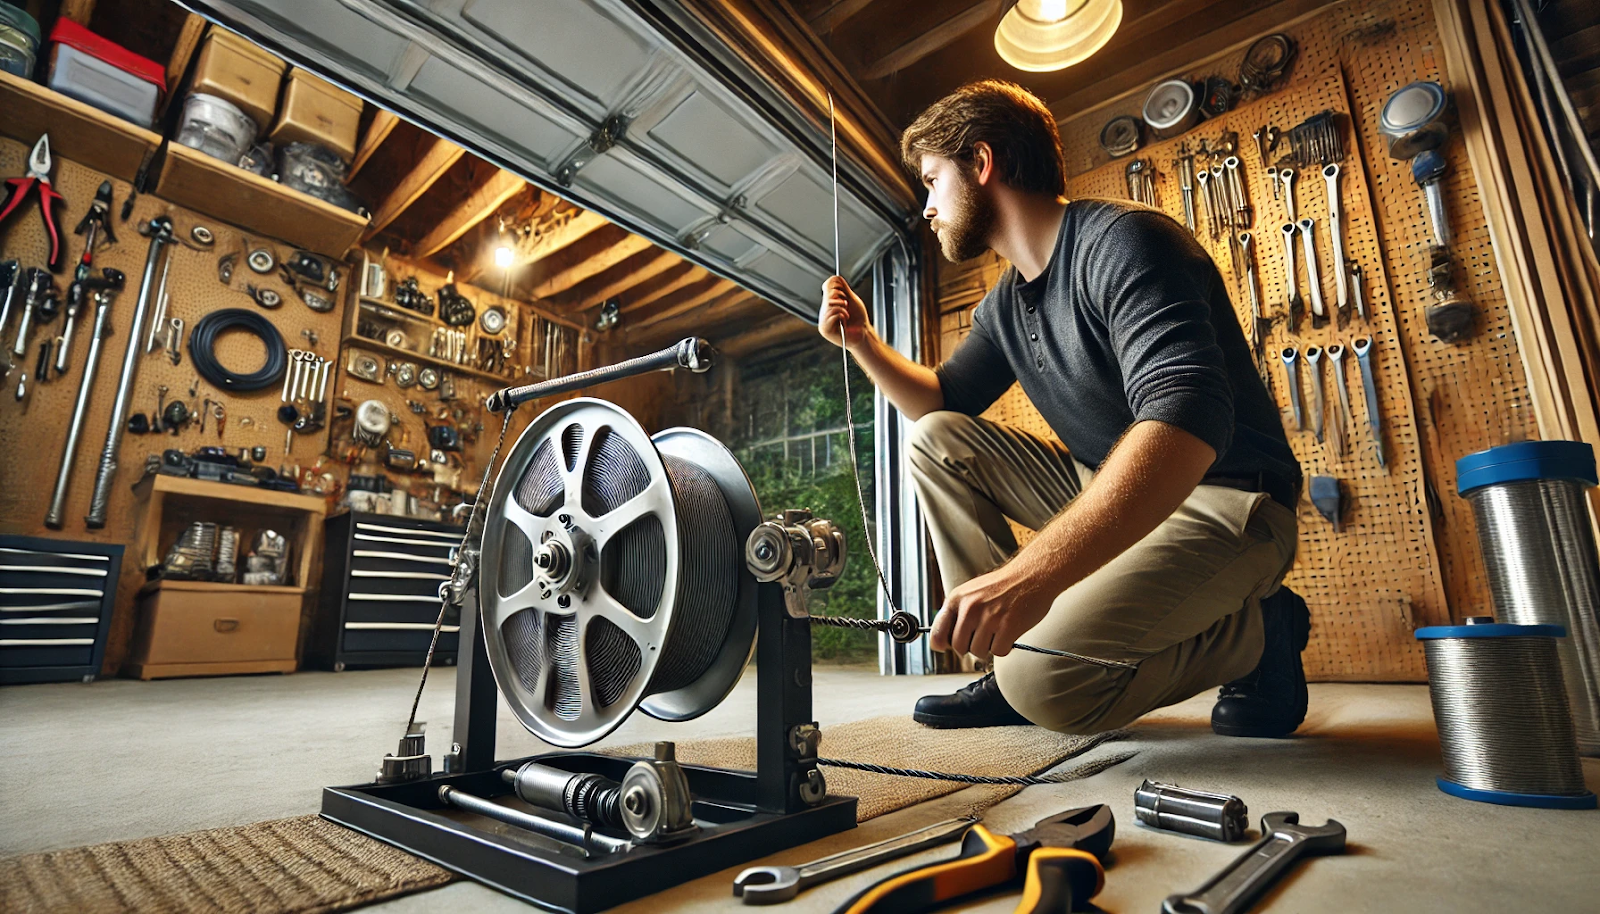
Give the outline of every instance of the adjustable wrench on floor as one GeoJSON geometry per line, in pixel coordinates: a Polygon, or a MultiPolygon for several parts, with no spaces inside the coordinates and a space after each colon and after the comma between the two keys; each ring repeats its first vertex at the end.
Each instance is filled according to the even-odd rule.
{"type": "Polygon", "coordinates": [[[1283,364],[1287,378],[1288,393],[1295,422],[1296,430],[1303,431],[1305,427],[1301,401],[1298,366],[1299,353],[1296,348],[1289,346],[1280,351],[1280,358],[1283,364]]]}
{"type": "Polygon", "coordinates": [[[1312,384],[1312,401],[1310,406],[1312,430],[1318,443],[1324,442],[1323,388],[1320,364],[1323,353],[1319,347],[1313,346],[1307,348],[1304,353],[1310,371],[1312,384]]]}
{"type": "Polygon", "coordinates": [[[755,866],[743,870],[733,881],[733,893],[747,905],[770,904],[788,901],[807,888],[867,869],[904,856],[960,838],[978,820],[975,816],[952,819],[868,845],[828,856],[799,866],[755,866]]]}
{"type": "Polygon", "coordinates": [[[1242,914],[1302,856],[1344,853],[1346,841],[1346,830],[1339,822],[1330,819],[1323,827],[1300,826],[1298,814],[1293,812],[1273,812],[1262,818],[1262,838],[1192,894],[1169,896],[1162,905],[1163,914],[1242,914]]]}
{"type": "Polygon", "coordinates": [[[1298,229],[1292,221],[1284,224],[1280,230],[1285,246],[1286,308],[1291,330],[1297,330],[1304,310],[1304,302],[1300,295],[1297,279],[1296,264],[1297,254],[1295,240],[1298,229]]]}
{"type": "Polygon", "coordinates": [[[1348,321],[1349,298],[1345,258],[1342,241],[1341,208],[1339,189],[1340,166],[1335,162],[1323,167],[1322,173],[1325,179],[1328,208],[1328,219],[1333,255],[1333,266],[1336,282],[1336,298],[1340,325],[1348,321]]]}
{"type": "Polygon", "coordinates": [[[1371,337],[1361,337],[1352,341],[1351,348],[1356,354],[1361,372],[1370,433],[1379,465],[1386,468],[1386,458],[1383,441],[1381,415],[1370,353],[1372,342],[1371,337]]]}
{"type": "Polygon", "coordinates": [[[1326,325],[1328,321],[1321,290],[1319,265],[1313,237],[1314,219],[1304,218],[1298,222],[1307,273],[1307,280],[1311,298],[1313,316],[1312,321],[1313,327],[1321,327],[1326,325]]]}

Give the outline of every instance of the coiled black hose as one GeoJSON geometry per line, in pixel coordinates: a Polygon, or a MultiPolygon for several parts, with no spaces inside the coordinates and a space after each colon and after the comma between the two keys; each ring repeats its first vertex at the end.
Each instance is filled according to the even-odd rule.
{"type": "Polygon", "coordinates": [[[189,347],[195,370],[207,381],[220,389],[232,392],[249,392],[272,386],[281,380],[287,367],[286,344],[278,329],[259,312],[241,308],[212,311],[195,324],[189,336],[189,347]],[[214,348],[217,337],[223,332],[232,329],[243,329],[259,338],[267,351],[266,361],[260,369],[250,373],[236,373],[226,368],[216,359],[214,348]]]}

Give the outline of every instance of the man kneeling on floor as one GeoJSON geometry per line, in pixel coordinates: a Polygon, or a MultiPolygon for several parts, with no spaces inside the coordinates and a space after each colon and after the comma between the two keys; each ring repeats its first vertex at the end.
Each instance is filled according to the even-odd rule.
{"type": "Polygon", "coordinates": [[[923,697],[913,719],[933,727],[976,727],[1031,723],[1073,734],[1120,728],[1149,711],[1222,685],[1211,719],[1216,733],[1237,736],[1287,736],[1305,719],[1307,694],[1300,658],[1311,626],[1305,602],[1280,584],[1295,555],[1301,474],[1214,262],[1185,229],[1164,213],[1120,200],[1065,200],[1063,154],[1054,117],[1038,99],[1011,83],[984,81],[965,86],[929,108],[903,133],[903,160],[929,191],[924,212],[946,258],[959,263],[991,250],[1011,264],[972,314],[970,334],[936,370],[915,364],[885,345],[870,326],[862,300],[836,275],[824,285],[819,332],[846,346],[894,406],[914,421],[909,462],[948,595],[932,626],[931,645],[994,660],[993,671],[952,695],[923,697]],[[1059,441],[977,417],[1016,381],[1059,441]],[[1012,648],[1017,642],[1117,663],[1112,667],[1012,648]],[[1020,551],[1006,518],[1039,532],[1020,551]]]}

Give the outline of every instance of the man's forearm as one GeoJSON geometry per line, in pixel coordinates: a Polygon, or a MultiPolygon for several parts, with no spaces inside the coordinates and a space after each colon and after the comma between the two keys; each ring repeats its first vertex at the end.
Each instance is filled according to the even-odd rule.
{"type": "Polygon", "coordinates": [[[1089,486],[1011,561],[1016,573],[1049,582],[1049,591],[1060,592],[1088,576],[1148,535],[1188,498],[1216,458],[1216,451],[1196,436],[1160,421],[1143,421],[1131,427],[1110,454],[1089,486]]]}
{"type": "Polygon", "coordinates": [[[944,395],[937,376],[933,370],[910,360],[884,342],[874,333],[869,332],[860,344],[851,350],[858,363],[896,409],[913,422],[925,414],[942,409],[944,405],[944,395]]]}

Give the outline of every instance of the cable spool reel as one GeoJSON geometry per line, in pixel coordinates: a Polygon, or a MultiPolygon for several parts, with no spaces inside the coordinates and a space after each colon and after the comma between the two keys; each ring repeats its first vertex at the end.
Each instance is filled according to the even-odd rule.
{"type": "Polygon", "coordinates": [[[551,744],[571,749],[593,743],[613,731],[637,708],[660,720],[687,721],[712,709],[731,691],[752,655],[757,624],[756,580],[743,566],[743,542],[762,520],[756,496],[736,458],[717,439],[693,429],[671,429],[650,437],[630,414],[606,401],[581,397],[555,405],[531,422],[505,459],[485,516],[480,595],[486,647],[495,682],[514,714],[528,730],[551,744]]]}

